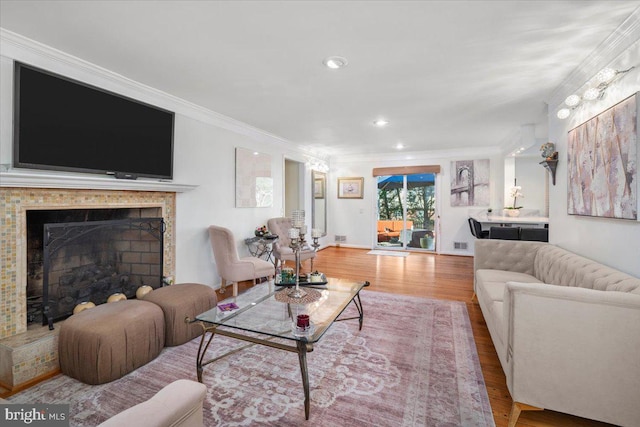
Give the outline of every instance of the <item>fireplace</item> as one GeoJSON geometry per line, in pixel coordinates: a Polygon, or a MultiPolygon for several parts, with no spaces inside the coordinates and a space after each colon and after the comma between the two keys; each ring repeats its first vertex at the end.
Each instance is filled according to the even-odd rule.
{"type": "Polygon", "coordinates": [[[173,277],[175,273],[175,214],[176,192],[156,190],[140,191],[136,190],[78,189],[3,187],[0,191],[0,220],[2,227],[0,239],[0,387],[10,389],[52,372],[57,368],[57,327],[52,331],[40,321],[28,322],[27,299],[42,292],[44,275],[43,264],[43,238],[44,223],[76,222],[150,218],[164,218],[163,241],[160,245],[160,272],[156,277],[173,277]],[[58,218],[51,220],[40,219],[33,232],[28,224],[36,217],[43,217],[46,211],[57,212],[58,218]],[[31,255],[34,246],[40,246],[39,255],[31,255]]]}
{"type": "MultiPolygon", "coordinates": [[[[53,330],[53,323],[71,315],[78,304],[90,302],[96,305],[106,303],[109,297],[115,294],[124,294],[128,299],[134,298],[139,287],[147,285],[155,289],[162,285],[162,270],[164,222],[162,218],[131,218],[94,221],[51,223],[45,222],[61,217],[76,217],[125,216],[131,214],[131,209],[118,210],[96,210],[77,210],[73,212],[57,211],[38,211],[33,215],[27,214],[27,230],[37,228],[44,220],[42,238],[36,239],[37,244],[27,244],[32,249],[27,252],[31,272],[41,271],[42,282],[35,280],[27,281],[27,322],[41,322],[53,330]]],[[[36,279],[41,274],[35,274],[36,279]]]]}

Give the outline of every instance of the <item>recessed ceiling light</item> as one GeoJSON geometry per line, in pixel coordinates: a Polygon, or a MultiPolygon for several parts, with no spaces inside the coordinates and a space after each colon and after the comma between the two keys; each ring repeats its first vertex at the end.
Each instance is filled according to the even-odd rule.
{"type": "Polygon", "coordinates": [[[401,143],[397,143],[399,144],[396,144],[395,148],[399,150],[403,149],[404,147],[405,146],[401,143]]]}
{"type": "Polygon", "coordinates": [[[339,69],[345,67],[348,63],[347,59],[342,57],[336,56],[332,56],[327,58],[326,58],[323,62],[325,66],[331,69],[339,69]]]}
{"type": "Polygon", "coordinates": [[[378,119],[373,122],[375,126],[382,127],[383,127],[389,124],[389,121],[385,119],[378,119]]]}

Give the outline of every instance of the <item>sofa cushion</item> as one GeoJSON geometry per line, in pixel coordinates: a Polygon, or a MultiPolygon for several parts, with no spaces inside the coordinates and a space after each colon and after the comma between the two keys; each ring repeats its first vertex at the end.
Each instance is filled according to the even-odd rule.
{"type": "MultiPolygon", "coordinates": [[[[543,282],[563,286],[571,286],[606,291],[619,291],[640,294],[640,280],[617,270],[553,245],[544,245],[538,249],[534,262],[534,275],[543,282]]],[[[517,278],[512,281],[522,281],[517,278]]]]}
{"type": "Polygon", "coordinates": [[[494,301],[502,301],[503,298],[504,287],[507,281],[512,281],[528,283],[543,283],[534,276],[524,273],[515,272],[500,270],[491,270],[481,269],[476,271],[476,283],[482,283],[487,293],[490,293],[490,299],[494,301]]]}

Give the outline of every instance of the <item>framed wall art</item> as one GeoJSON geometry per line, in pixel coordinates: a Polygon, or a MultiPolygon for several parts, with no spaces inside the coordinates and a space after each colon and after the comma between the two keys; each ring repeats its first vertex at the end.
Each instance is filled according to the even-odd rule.
{"type": "Polygon", "coordinates": [[[262,153],[242,148],[236,148],[236,207],[271,207],[273,204],[273,189],[274,187],[271,169],[271,155],[262,153]]]}
{"type": "Polygon", "coordinates": [[[488,206],[490,193],[489,183],[490,167],[490,159],[482,159],[480,160],[463,160],[451,162],[451,192],[450,203],[452,207],[461,206],[488,206]]]}
{"type": "Polygon", "coordinates": [[[567,154],[568,182],[567,188],[568,196],[568,214],[598,217],[638,220],[638,138],[637,134],[638,122],[638,92],[568,132],[567,154]]]}
{"type": "Polygon", "coordinates": [[[363,199],[363,193],[364,177],[344,177],[342,178],[338,178],[338,198],[349,199],[363,199]]]}
{"type": "Polygon", "coordinates": [[[322,174],[318,173],[314,173],[314,185],[313,189],[314,195],[314,199],[325,199],[326,177],[322,174]]]}

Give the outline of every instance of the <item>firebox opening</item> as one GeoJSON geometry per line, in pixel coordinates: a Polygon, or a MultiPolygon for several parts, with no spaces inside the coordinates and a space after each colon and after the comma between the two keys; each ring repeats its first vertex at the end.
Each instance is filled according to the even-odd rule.
{"type": "Polygon", "coordinates": [[[163,249],[163,238],[164,224],[158,208],[126,208],[122,209],[73,209],[67,210],[27,211],[27,274],[27,323],[46,323],[52,328],[53,321],[61,320],[71,315],[75,306],[81,302],[90,301],[97,305],[104,303],[110,295],[120,292],[133,299],[138,286],[148,285],[154,288],[162,286],[163,249]]]}

